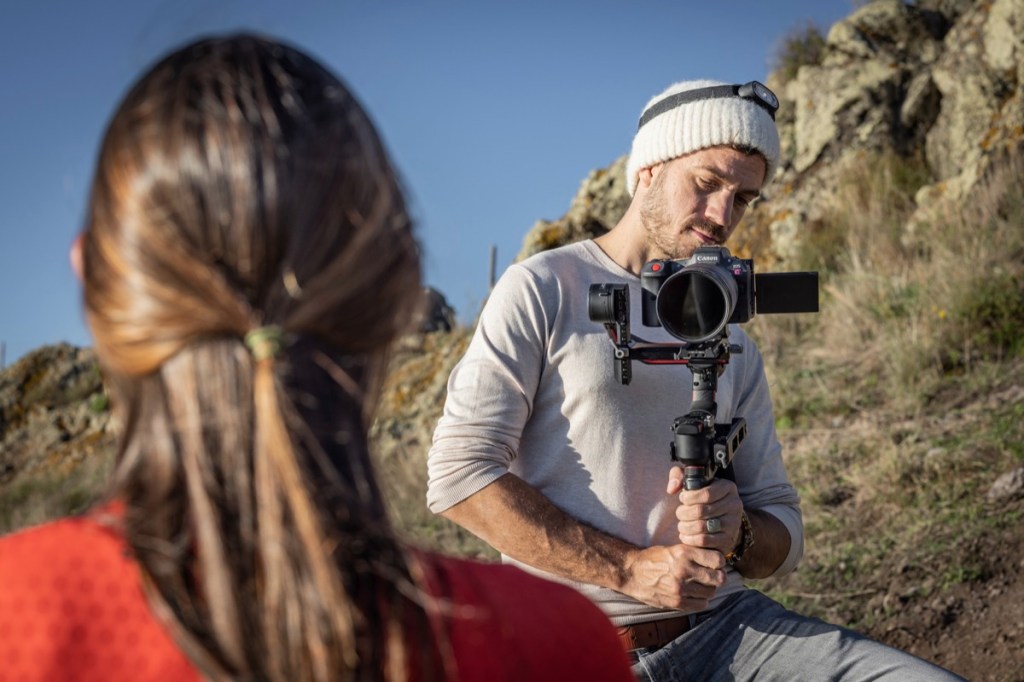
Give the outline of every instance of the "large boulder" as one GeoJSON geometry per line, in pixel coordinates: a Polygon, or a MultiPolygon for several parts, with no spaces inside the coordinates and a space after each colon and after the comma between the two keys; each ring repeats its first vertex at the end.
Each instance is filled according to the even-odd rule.
{"type": "Polygon", "coordinates": [[[1024,4],[1018,0],[996,0],[990,3],[979,3],[953,26],[946,38],[944,51],[931,70],[931,75],[943,102],[934,124],[927,130],[925,155],[937,181],[919,190],[917,198],[918,209],[908,225],[911,229],[917,224],[948,212],[950,207],[962,204],[988,175],[995,164],[1020,152],[1024,143],[1024,4]]]}

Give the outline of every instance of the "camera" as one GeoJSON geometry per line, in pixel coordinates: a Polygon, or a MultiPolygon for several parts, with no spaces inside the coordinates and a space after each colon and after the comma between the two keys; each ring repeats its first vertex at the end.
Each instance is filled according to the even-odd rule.
{"type": "Polygon", "coordinates": [[[604,325],[613,345],[616,376],[622,384],[631,382],[631,365],[634,360],[647,364],[712,364],[725,365],[730,354],[740,349],[728,342],[727,324],[748,322],[756,313],[809,313],[818,311],[818,272],[755,273],[752,260],[733,257],[725,247],[698,247],[688,260],[663,259],[649,261],[642,267],[640,279],[641,288],[642,322],[645,327],[661,327],[683,343],[651,343],[633,335],[630,326],[630,300],[629,285],[620,283],[600,283],[589,286],[588,311],[591,321],[604,325]]]}
{"type": "Polygon", "coordinates": [[[662,327],[673,336],[687,343],[695,344],[715,339],[723,333],[728,323],[746,323],[758,313],[818,312],[818,289],[817,272],[754,274],[753,260],[734,257],[725,247],[699,247],[688,260],[655,260],[647,262],[641,270],[642,322],[647,327],[662,327]]]}
{"type": "Polygon", "coordinates": [[[733,257],[725,247],[699,247],[687,260],[651,260],[643,266],[640,277],[643,324],[647,327],[661,327],[684,343],[653,343],[631,336],[629,285],[620,283],[594,283],[589,288],[588,309],[590,320],[604,326],[613,344],[613,364],[617,380],[624,385],[631,383],[633,360],[650,365],[687,365],[692,374],[693,390],[689,412],[672,423],[671,460],[682,464],[686,490],[704,488],[720,471],[728,473],[736,450],[747,434],[745,418],[733,418],[729,424],[717,424],[717,381],[732,353],[742,352],[742,346],[729,344],[727,324],[748,322],[757,313],[818,312],[818,275],[814,272],[755,274],[752,260],[733,257]]]}

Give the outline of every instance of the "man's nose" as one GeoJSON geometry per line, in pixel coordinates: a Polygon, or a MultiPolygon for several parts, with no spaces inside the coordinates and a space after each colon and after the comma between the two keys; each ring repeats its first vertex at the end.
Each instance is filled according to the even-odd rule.
{"type": "Polygon", "coordinates": [[[731,227],[732,222],[734,197],[730,192],[719,192],[710,197],[707,202],[706,209],[706,218],[725,228],[731,227]]]}

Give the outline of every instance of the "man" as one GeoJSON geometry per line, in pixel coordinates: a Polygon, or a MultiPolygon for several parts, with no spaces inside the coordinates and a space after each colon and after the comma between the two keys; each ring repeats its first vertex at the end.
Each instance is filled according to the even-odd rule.
{"type": "MultiPolygon", "coordinates": [[[[588,316],[588,288],[595,283],[627,284],[631,310],[640,311],[639,272],[653,258],[687,259],[698,246],[722,246],[777,167],[779,155],[775,96],[760,83],[735,86],[707,80],[674,84],[645,107],[626,170],[632,202],[619,223],[602,237],[544,252],[509,268],[493,291],[468,350],[449,380],[449,393],[428,460],[430,508],[472,531],[498,549],[507,560],[550,578],[571,584],[598,603],[616,624],[638,674],[653,679],[730,679],[761,675],[783,679],[875,678],[888,670],[897,679],[956,679],[943,670],[849,631],[797,615],[742,584],[743,577],[760,578],[792,572],[803,553],[803,532],[798,497],[784,470],[760,353],[740,327],[731,326],[728,341],[740,347],[717,382],[718,423],[743,416],[749,432],[734,456],[733,481],[718,478],[705,488],[683,491],[681,470],[669,465],[672,420],[690,410],[691,373],[684,365],[633,365],[632,383],[623,386],[615,376],[608,334],[588,316]]],[[[679,342],[662,329],[642,328],[647,341],[679,342]]]]}

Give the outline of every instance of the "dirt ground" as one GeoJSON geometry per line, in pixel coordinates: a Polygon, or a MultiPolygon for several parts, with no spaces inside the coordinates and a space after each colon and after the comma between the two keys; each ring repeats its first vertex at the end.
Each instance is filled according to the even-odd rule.
{"type": "MultiPolygon", "coordinates": [[[[994,682],[1024,682],[1024,582],[1020,579],[1024,568],[1024,535],[1019,528],[1011,528],[1001,534],[965,540],[966,548],[988,557],[987,568],[977,580],[956,585],[928,599],[911,603],[895,617],[880,623],[866,634],[941,665],[971,680],[994,682]]],[[[897,575],[888,594],[904,594],[912,588],[911,581],[897,575]]]]}

